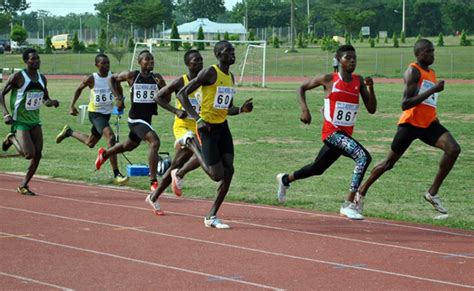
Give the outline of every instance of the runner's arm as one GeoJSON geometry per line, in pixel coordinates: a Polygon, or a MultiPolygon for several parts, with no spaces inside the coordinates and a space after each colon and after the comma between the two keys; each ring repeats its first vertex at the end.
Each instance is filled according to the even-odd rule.
{"type": "Polygon", "coordinates": [[[184,110],[180,110],[170,104],[171,95],[173,92],[177,93],[180,89],[184,87],[184,82],[182,76],[173,81],[168,85],[165,86],[159,90],[157,95],[155,98],[155,102],[163,108],[181,118],[186,118],[187,114],[184,110]]]}
{"type": "Polygon", "coordinates": [[[124,106],[123,99],[124,101],[123,91],[120,84],[121,82],[128,81],[130,85],[132,81],[133,82],[134,73],[129,71],[122,71],[124,72],[113,74],[109,79],[109,86],[111,90],[115,97],[117,107],[118,111],[119,111],[123,110],[124,106]]]}
{"type": "Polygon", "coordinates": [[[194,109],[192,105],[189,100],[189,95],[200,87],[212,84],[216,81],[217,77],[217,73],[213,67],[208,68],[203,70],[199,72],[198,76],[192,80],[184,87],[178,92],[177,97],[183,106],[188,115],[195,119],[196,121],[200,121],[200,117],[194,109]]]}
{"type": "Polygon", "coordinates": [[[362,76],[360,76],[360,83],[361,85],[360,92],[366,108],[369,113],[374,114],[376,111],[377,106],[377,102],[375,93],[374,88],[374,83],[372,78],[367,76],[364,80],[362,76]]]}
{"type": "Polygon", "coordinates": [[[69,114],[75,116],[79,113],[75,105],[81,94],[84,88],[88,87],[91,88],[94,86],[94,80],[93,75],[89,75],[91,76],[85,77],[76,90],[72,99],[72,101],[69,114]]]}
{"type": "Polygon", "coordinates": [[[307,105],[306,98],[306,91],[307,91],[322,85],[326,87],[328,86],[332,79],[332,74],[326,74],[328,75],[319,76],[305,82],[297,89],[297,93],[300,106],[302,111],[300,117],[301,121],[306,124],[310,124],[312,119],[310,111],[307,105]]]}
{"type": "Polygon", "coordinates": [[[40,74],[40,76],[42,79],[44,83],[44,95],[43,102],[45,106],[50,107],[55,106],[53,107],[58,107],[59,105],[59,101],[55,99],[51,99],[49,95],[49,92],[47,88],[47,79],[43,76],[45,75],[40,74]]]}
{"type": "Polygon", "coordinates": [[[411,108],[421,103],[433,94],[444,90],[444,80],[438,81],[433,87],[418,95],[419,91],[418,86],[418,82],[421,76],[419,71],[415,68],[410,66],[406,71],[404,75],[405,88],[404,90],[401,104],[402,110],[406,110],[411,108]]]}

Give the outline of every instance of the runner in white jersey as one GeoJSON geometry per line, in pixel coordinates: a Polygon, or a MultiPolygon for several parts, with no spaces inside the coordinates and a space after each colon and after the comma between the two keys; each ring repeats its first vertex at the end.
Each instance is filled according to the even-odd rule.
{"type": "Polygon", "coordinates": [[[42,103],[49,107],[59,107],[59,101],[50,99],[47,88],[47,81],[44,75],[39,72],[40,64],[40,58],[36,50],[29,48],[23,52],[23,59],[27,68],[12,75],[7,82],[0,95],[0,107],[3,112],[3,117],[4,121],[7,125],[11,125],[11,133],[8,134],[3,142],[2,147],[4,152],[13,144],[18,152],[27,159],[30,163],[24,179],[17,189],[18,193],[31,196],[36,194],[30,190],[28,185],[36,171],[42,158],[43,138],[40,116],[40,107],[42,103]],[[10,109],[12,113],[10,114],[6,106],[4,97],[11,91],[10,104],[10,109]]]}
{"type": "MultiPolygon", "coordinates": [[[[82,92],[86,87],[90,88],[88,111],[89,119],[92,125],[91,130],[91,134],[89,135],[73,130],[70,126],[66,124],[56,138],[56,144],[61,143],[65,138],[72,137],[91,148],[95,146],[104,134],[109,148],[115,145],[117,139],[109,123],[114,104],[114,96],[110,88],[109,80],[112,75],[110,71],[110,62],[107,55],[100,53],[95,58],[95,62],[98,72],[90,75],[84,79],[76,90],[74,94],[70,110],[70,115],[77,116],[79,113],[76,107],[76,103],[82,92]]],[[[110,157],[110,161],[114,176],[113,184],[124,185],[129,181],[128,177],[122,175],[118,168],[117,157],[114,155],[110,157]]],[[[120,93],[122,93],[122,87],[118,86],[120,93]]]]}

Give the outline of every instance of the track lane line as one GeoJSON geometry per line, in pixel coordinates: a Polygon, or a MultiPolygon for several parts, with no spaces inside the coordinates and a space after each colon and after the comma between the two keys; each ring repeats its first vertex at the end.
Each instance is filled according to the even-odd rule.
{"type": "MultiPolygon", "coordinates": [[[[41,281],[26,277],[12,274],[3,272],[0,271],[0,276],[3,276],[17,279],[30,282],[33,283],[45,286],[62,290],[68,291],[75,290],[73,289],[62,286],[57,285],[41,281]]],[[[9,235],[12,237],[17,237],[16,235],[9,235]]],[[[18,237],[22,237],[23,236],[18,236],[18,237]]]]}

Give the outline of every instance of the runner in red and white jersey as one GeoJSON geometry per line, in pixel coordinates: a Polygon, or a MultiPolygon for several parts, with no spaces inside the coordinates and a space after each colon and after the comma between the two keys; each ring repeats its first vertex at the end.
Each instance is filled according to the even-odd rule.
{"type": "Polygon", "coordinates": [[[283,203],[286,199],[286,193],[291,182],[313,176],[322,174],[342,155],[352,158],[356,163],[353,173],[347,198],[340,208],[340,214],[352,219],[364,219],[354,202],[355,195],[371,160],[371,156],[365,148],[352,137],[353,130],[359,109],[359,96],[361,96],[368,112],[372,114],[376,112],[376,98],[373,86],[373,80],[369,77],[364,80],[361,76],[353,74],[356,66],[356,51],[351,45],[342,45],[335,54],[340,63],[341,69],[339,73],[333,73],[317,77],[302,84],[298,91],[300,104],[302,111],[300,119],[304,124],[310,124],[312,119],[311,114],[306,102],[305,92],[322,85],[325,91],[324,114],[324,121],[322,131],[322,139],[324,144],[315,160],[311,163],[290,174],[282,173],[277,175],[278,186],[278,200],[283,203]]]}

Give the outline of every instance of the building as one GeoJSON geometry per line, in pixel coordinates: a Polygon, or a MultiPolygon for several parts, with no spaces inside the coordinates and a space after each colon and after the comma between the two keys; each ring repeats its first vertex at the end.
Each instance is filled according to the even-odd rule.
{"type": "MultiPolygon", "coordinates": [[[[216,39],[217,35],[220,34],[221,40],[226,32],[230,35],[238,36],[238,40],[245,40],[247,32],[244,26],[240,23],[217,23],[210,20],[206,18],[199,18],[192,22],[182,24],[177,26],[180,37],[183,40],[192,40],[197,38],[199,27],[203,28],[205,39],[216,39]]],[[[164,38],[170,38],[171,29],[167,29],[169,30],[164,31],[164,38]]]]}

